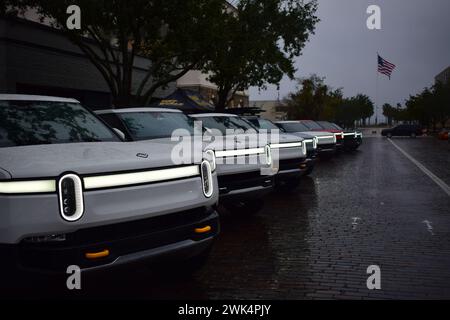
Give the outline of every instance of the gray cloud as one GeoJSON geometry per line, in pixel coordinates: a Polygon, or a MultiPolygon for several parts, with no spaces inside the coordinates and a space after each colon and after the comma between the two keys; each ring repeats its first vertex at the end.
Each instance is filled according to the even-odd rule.
{"type": "MultiPolygon", "coordinates": [[[[411,94],[415,94],[423,88],[433,84],[435,75],[450,65],[450,1],[446,0],[371,0],[319,0],[319,17],[321,21],[317,26],[315,34],[305,48],[302,56],[297,59],[296,66],[298,70],[296,76],[303,77],[315,73],[326,78],[326,82],[334,88],[343,87],[347,97],[361,92],[370,95],[374,102],[376,100],[377,64],[376,56],[377,52],[383,57],[397,66],[390,80],[383,75],[379,74],[378,87],[378,104],[403,102],[411,94]],[[366,26],[366,9],[371,4],[380,5],[382,13],[382,30],[368,30],[366,26]]],[[[251,100],[277,99],[277,88],[271,87],[261,92],[252,87],[250,92],[251,100]]],[[[280,96],[283,97],[296,88],[296,82],[284,79],[281,84],[280,96]]]]}

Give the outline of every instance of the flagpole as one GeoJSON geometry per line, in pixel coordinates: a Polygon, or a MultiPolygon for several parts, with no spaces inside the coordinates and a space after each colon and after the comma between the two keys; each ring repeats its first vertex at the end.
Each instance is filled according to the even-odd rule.
{"type": "Polygon", "coordinates": [[[377,66],[376,75],[377,73],[376,80],[376,87],[375,112],[375,125],[378,125],[378,116],[379,106],[378,107],[379,100],[378,102],[379,98],[378,92],[379,90],[379,79],[378,64],[378,60],[379,54],[377,51],[377,66]]]}

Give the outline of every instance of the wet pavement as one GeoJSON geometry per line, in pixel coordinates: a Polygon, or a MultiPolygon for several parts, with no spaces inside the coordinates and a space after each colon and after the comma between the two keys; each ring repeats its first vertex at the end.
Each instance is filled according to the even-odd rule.
{"type": "MultiPolygon", "coordinates": [[[[256,215],[240,216],[225,213],[222,219],[222,232],[217,241],[207,265],[192,277],[183,278],[175,272],[151,272],[143,265],[83,279],[83,289],[77,293],[66,293],[68,297],[95,298],[194,299],[356,299],[385,298],[389,299],[450,298],[450,197],[388,141],[381,138],[367,138],[358,152],[342,154],[328,161],[321,161],[312,176],[304,179],[298,189],[288,194],[273,194],[268,197],[264,209],[256,215]],[[379,265],[381,272],[381,290],[368,290],[366,283],[369,276],[366,271],[369,265],[379,265]]],[[[450,144],[430,138],[394,139],[398,145],[444,181],[450,185],[450,144]]]]}

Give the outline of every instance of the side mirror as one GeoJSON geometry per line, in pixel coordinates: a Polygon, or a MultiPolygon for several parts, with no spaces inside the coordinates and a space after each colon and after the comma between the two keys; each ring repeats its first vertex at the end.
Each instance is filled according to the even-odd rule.
{"type": "Polygon", "coordinates": [[[211,129],[207,128],[204,128],[203,133],[202,140],[205,142],[211,142],[213,140],[214,136],[214,135],[211,129]]]}
{"type": "Polygon", "coordinates": [[[116,128],[113,128],[114,131],[119,137],[122,141],[126,141],[126,137],[124,133],[120,130],[116,128]]]}

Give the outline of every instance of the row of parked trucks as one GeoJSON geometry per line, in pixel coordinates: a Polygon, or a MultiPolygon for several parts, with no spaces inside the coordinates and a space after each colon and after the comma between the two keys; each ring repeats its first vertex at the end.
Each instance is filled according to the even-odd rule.
{"type": "Polygon", "coordinates": [[[97,271],[135,262],[143,262],[153,265],[162,261],[167,262],[183,261],[182,270],[190,272],[199,268],[205,261],[216,237],[220,232],[219,204],[236,214],[252,214],[264,206],[264,196],[275,188],[292,190],[299,184],[302,176],[312,173],[317,157],[330,156],[341,150],[356,150],[362,142],[362,133],[353,130],[347,131],[332,123],[309,121],[285,121],[275,123],[257,116],[211,113],[187,115],[178,110],[151,108],[108,109],[92,112],[73,99],[23,95],[0,95],[0,252],[2,259],[0,276],[8,275],[0,283],[4,285],[11,274],[35,272],[64,273],[68,266],[76,265],[84,272],[97,271]]]}

